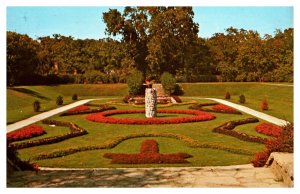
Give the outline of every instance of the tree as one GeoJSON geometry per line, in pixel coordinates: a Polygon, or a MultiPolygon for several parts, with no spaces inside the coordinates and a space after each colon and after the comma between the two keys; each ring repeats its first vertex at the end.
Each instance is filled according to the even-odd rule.
{"type": "Polygon", "coordinates": [[[37,53],[39,47],[38,42],[31,39],[28,35],[24,35],[18,34],[14,32],[7,32],[7,85],[11,86],[20,84],[29,83],[33,82],[34,77],[34,73],[39,61],[37,53]]]}

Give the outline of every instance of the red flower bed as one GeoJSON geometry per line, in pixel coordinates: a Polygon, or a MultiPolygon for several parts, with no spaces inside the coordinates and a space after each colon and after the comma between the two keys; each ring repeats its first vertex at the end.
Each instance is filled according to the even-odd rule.
{"type": "Polygon", "coordinates": [[[43,127],[36,125],[32,125],[25,127],[19,130],[11,132],[7,134],[7,141],[10,142],[18,141],[34,137],[42,135],[46,133],[43,128],[43,127]]]}
{"type": "Polygon", "coordinates": [[[276,137],[280,136],[280,135],[282,132],[282,128],[278,126],[268,123],[264,123],[257,125],[255,128],[258,133],[260,133],[270,136],[276,137]]]}
{"type": "Polygon", "coordinates": [[[86,119],[95,122],[107,123],[116,124],[142,124],[140,125],[149,124],[173,124],[180,123],[197,122],[211,120],[216,118],[213,114],[200,111],[192,110],[169,110],[161,109],[156,112],[161,113],[185,114],[194,115],[192,116],[187,117],[165,118],[140,118],[142,119],[136,118],[116,118],[108,117],[108,116],[120,114],[128,114],[145,113],[145,111],[143,110],[115,110],[98,113],[92,114],[86,116],[86,119]]]}
{"type": "Polygon", "coordinates": [[[159,153],[158,143],[154,140],[146,140],[142,142],[141,148],[141,152],[138,154],[123,154],[107,153],[103,155],[103,156],[107,158],[112,159],[111,163],[118,164],[148,164],[152,163],[157,164],[163,164],[161,163],[168,164],[183,163],[187,163],[189,162],[184,159],[187,158],[192,157],[192,156],[186,153],[163,154],[159,153]]]}
{"type": "Polygon", "coordinates": [[[85,111],[91,109],[87,106],[85,105],[82,105],[78,106],[69,110],[68,109],[68,113],[80,112],[85,111]]]}
{"type": "Polygon", "coordinates": [[[235,109],[230,107],[223,104],[217,104],[211,107],[213,108],[211,109],[223,112],[232,113],[238,113],[240,112],[235,109]]]}

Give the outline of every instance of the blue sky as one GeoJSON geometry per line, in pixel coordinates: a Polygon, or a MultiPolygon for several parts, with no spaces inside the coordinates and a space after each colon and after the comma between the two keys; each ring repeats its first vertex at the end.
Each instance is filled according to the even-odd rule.
{"type": "MultiPolygon", "coordinates": [[[[59,34],[67,36],[71,36],[82,39],[89,38],[97,39],[107,37],[104,33],[105,29],[105,25],[102,20],[102,13],[107,11],[112,8],[124,9],[121,7],[7,7],[7,30],[29,35],[30,37],[35,38],[42,36],[50,36],[54,34],[59,34]]],[[[193,7],[195,14],[194,21],[198,23],[200,27],[199,37],[210,37],[215,33],[224,32],[226,28],[231,27],[257,30],[262,36],[267,33],[272,35],[276,29],[285,29],[293,26],[293,7],[227,7],[193,7]]]]}

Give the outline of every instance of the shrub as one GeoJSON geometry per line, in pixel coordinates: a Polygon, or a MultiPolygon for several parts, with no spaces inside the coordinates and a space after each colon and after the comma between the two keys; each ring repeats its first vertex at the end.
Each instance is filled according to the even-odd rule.
{"type": "Polygon", "coordinates": [[[269,109],[267,100],[265,99],[261,102],[261,106],[260,106],[262,110],[268,110],[269,109]]]}
{"type": "Polygon", "coordinates": [[[127,82],[130,96],[131,95],[138,95],[142,93],[144,91],[142,91],[144,79],[144,77],[142,73],[143,72],[137,71],[136,71],[130,75],[127,80],[127,82]]]}
{"type": "Polygon", "coordinates": [[[265,165],[269,156],[272,152],[286,152],[293,153],[294,149],[293,150],[294,140],[294,135],[293,137],[294,129],[293,124],[289,123],[288,124],[282,127],[282,131],[279,136],[275,139],[271,139],[266,141],[265,143],[266,149],[262,152],[260,152],[256,154],[254,159],[251,161],[254,166],[256,167],[260,167],[265,165]]]}
{"type": "Polygon", "coordinates": [[[184,91],[182,87],[178,84],[176,82],[174,92],[171,94],[174,95],[179,96],[184,95],[184,91]]]}
{"type": "Polygon", "coordinates": [[[34,113],[35,112],[39,112],[41,107],[40,108],[40,103],[38,100],[34,101],[33,106],[34,113]]]}
{"type": "Polygon", "coordinates": [[[73,101],[78,100],[78,95],[77,94],[73,94],[72,96],[72,100],[75,100],[73,101]]]}
{"type": "Polygon", "coordinates": [[[62,96],[58,96],[56,100],[56,104],[59,106],[63,104],[63,97],[62,96]]]}
{"type": "Polygon", "coordinates": [[[168,95],[172,94],[175,90],[176,86],[176,81],[175,77],[171,74],[167,72],[164,72],[161,76],[160,80],[162,85],[164,89],[168,95]]]}
{"type": "Polygon", "coordinates": [[[246,102],[245,96],[243,94],[239,96],[239,102],[243,104],[246,102]]]}
{"type": "Polygon", "coordinates": [[[231,97],[230,93],[228,92],[226,92],[225,95],[225,99],[230,99],[231,97]]]}
{"type": "Polygon", "coordinates": [[[174,95],[170,96],[177,102],[175,103],[182,103],[182,99],[181,101],[180,97],[174,95]]]}

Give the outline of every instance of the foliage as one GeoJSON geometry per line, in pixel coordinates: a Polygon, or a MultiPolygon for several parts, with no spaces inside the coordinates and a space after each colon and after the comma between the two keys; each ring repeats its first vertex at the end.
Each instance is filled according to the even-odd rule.
{"type": "Polygon", "coordinates": [[[78,100],[78,95],[76,93],[72,95],[72,100],[75,100],[73,101],[78,100]]]}
{"type": "Polygon", "coordinates": [[[175,85],[174,93],[173,91],[172,95],[179,96],[184,95],[184,91],[182,87],[177,83],[175,85]]]}
{"type": "Polygon", "coordinates": [[[280,136],[282,132],[282,128],[278,126],[268,123],[262,123],[258,125],[255,128],[255,130],[259,133],[260,133],[271,136],[275,137],[279,137],[280,136]]]}
{"type": "Polygon", "coordinates": [[[192,157],[191,155],[185,153],[165,154],[160,154],[159,151],[158,143],[154,140],[150,139],[151,140],[146,140],[142,142],[140,154],[123,154],[107,153],[103,155],[103,157],[112,159],[111,163],[120,164],[146,164],[153,163],[157,164],[168,163],[166,164],[173,163],[171,164],[180,163],[187,163],[189,162],[184,159],[192,157]]]}
{"type": "Polygon", "coordinates": [[[227,99],[230,99],[231,97],[230,93],[228,91],[225,93],[225,97],[223,98],[227,99]]]}
{"type": "Polygon", "coordinates": [[[58,96],[56,99],[56,104],[59,106],[63,104],[63,97],[62,96],[58,96]]]}
{"type": "Polygon", "coordinates": [[[260,106],[262,110],[268,110],[269,108],[268,103],[266,99],[264,99],[261,103],[261,104],[260,106]]]}
{"type": "Polygon", "coordinates": [[[243,104],[246,102],[246,99],[244,95],[243,94],[239,96],[239,102],[243,104]]]}
{"type": "Polygon", "coordinates": [[[10,143],[16,141],[18,141],[31,138],[33,137],[40,136],[46,133],[42,126],[35,125],[34,124],[29,126],[28,126],[18,130],[8,133],[7,133],[6,137],[8,142],[10,143]]]}
{"type": "Polygon", "coordinates": [[[250,135],[243,133],[238,132],[233,130],[236,126],[249,123],[253,123],[258,122],[258,119],[254,118],[250,118],[246,119],[234,121],[231,121],[221,125],[213,129],[213,132],[227,135],[238,138],[239,139],[245,141],[253,142],[258,143],[262,143],[262,144],[267,140],[260,137],[250,135]]]}
{"type": "Polygon", "coordinates": [[[82,105],[69,110],[70,111],[65,112],[59,115],[62,116],[68,116],[73,115],[88,114],[93,113],[106,111],[108,110],[112,110],[116,109],[115,107],[106,105],[93,105],[85,104],[87,105],[82,105]],[[101,108],[91,109],[89,107],[89,106],[96,106],[101,108]]]}
{"type": "Polygon", "coordinates": [[[7,147],[7,160],[11,161],[13,166],[16,170],[21,170],[26,171],[30,170],[31,171],[39,171],[39,166],[37,164],[33,163],[32,164],[29,160],[25,161],[21,160],[18,156],[18,152],[15,148],[7,147]]]}
{"type": "Polygon", "coordinates": [[[293,124],[289,123],[282,127],[282,131],[279,136],[278,136],[274,139],[267,140],[265,143],[266,147],[265,151],[257,153],[256,152],[255,158],[251,161],[255,167],[260,167],[264,165],[267,161],[268,158],[272,152],[286,152],[293,153],[294,151],[294,129],[293,124]]]}
{"type": "Polygon", "coordinates": [[[80,106],[75,107],[69,110],[68,109],[68,113],[81,112],[85,111],[90,110],[89,106],[84,105],[80,105],[80,106]]]}
{"type": "Polygon", "coordinates": [[[174,76],[168,72],[164,72],[161,76],[160,80],[162,85],[164,89],[168,95],[172,94],[175,90],[176,88],[176,80],[174,76]]]}
{"type": "Polygon", "coordinates": [[[240,113],[240,112],[233,108],[222,104],[215,104],[217,105],[213,105],[212,108],[214,110],[227,113],[240,113]]]}
{"type": "Polygon", "coordinates": [[[36,100],[35,100],[33,104],[33,108],[34,112],[39,112],[41,107],[40,105],[40,101],[36,100]]]}
{"type": "Polygon", "coordinates": [[[215,116],[212,114],[200,111],[190,110],[172,110],[162,109],[157,111],[157,113],[162,113],[183,114],[190,114],[194,116],[186,117],[164,118],[144,118],[140,119],[136,118],[118,118],[108,117],[110,116],[120,114],[128,114],[145,113],[145,110],[115,110],[103,112],[101,113],[97,113],[86,116],[86,119],[94,122],[98,122],[116,124],[136,124],[140,125],[157,124],[170,124],[179,123],[198,122],[210,120],[215,119],[215,116]]]}
{"type": "Polygon", "coordinates": [[[143,92],[142,90],[144,81],[144,77],[142,73],[143,72],[137,71],[133,72],[130,76],[131,77],[128,77],[127,81],[129,93],[131,95],[138,95],[142,93],[143,92]]]}

